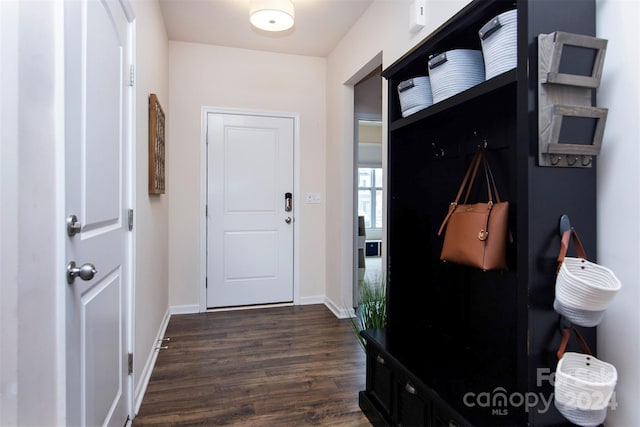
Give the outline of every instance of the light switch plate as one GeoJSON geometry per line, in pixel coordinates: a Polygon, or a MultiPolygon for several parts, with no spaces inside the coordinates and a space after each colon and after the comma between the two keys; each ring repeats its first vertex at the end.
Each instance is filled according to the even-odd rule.
{"type": "Polygon", "coordinates": [[[320,193],[318,192],[312,192],[306,194],[306,203],[311,204],[316,204],[320,203],[321,199],[320,193]]]}

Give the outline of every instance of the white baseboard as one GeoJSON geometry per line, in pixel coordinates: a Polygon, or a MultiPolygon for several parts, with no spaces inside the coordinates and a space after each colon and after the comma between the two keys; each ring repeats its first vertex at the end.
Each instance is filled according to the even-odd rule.
{"type": "Polygon", "coordinates": [[[192,314],[199,313],[200,311],[200,306],[197,304],[191,304],[193,305],[188,305],[170,306],[169,309],[171,315],[186,314],[192,314]]]}
{"type": "MultiPolygon", "coordinates": [[[[157,358],[159,352],[152,348],[141,374],[139,383],[136,385],[134,394],[135,398],[134,403],[134,414],[137,415],[149,382],[151,374],[155,365],[157,358]]],[[[169,308],[162,321],[157,334],[155,342],[159,342],[164,336],[171,316],[169,308]]]]}
{"type": "Polygon", "coordinates": [[[334,314],[338,319],[343,319],[348,318],[356,316],[355,315],[353,308],[347,307],[339,306],[329,299],[330,298],[325,297],[323,302],[334,314]]]}
{"type": "Polygon", "coordinates": [[[300,297],[297,303],[297,305],[306,305],[323,304],[325,300],[325,299],[324,295],[320,295],[318,296],[304,297],[300,297]]]}

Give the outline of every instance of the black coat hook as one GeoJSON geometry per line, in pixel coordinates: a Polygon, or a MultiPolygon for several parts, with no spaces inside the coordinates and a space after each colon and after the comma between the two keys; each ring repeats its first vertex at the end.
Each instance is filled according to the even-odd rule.
{"type": "Polygon", "coordinates": [[[432,142],[431,144],[434,151],[434,154],[435,158],[444,158],[445,154],[445,152],[443,148],[438,146],[435,142],[432,142]]]}
{"type": "Polygon", "coordinates": [[[559,225],[559,230],[560,236],[563,236],[565,231],[570,230],[571,230],[571,223],[568,215],[567,214],[563,214],[560,218],[559,225]]]}
{"type": "Polygon", "coordinates": [[[484,148],[486,149],[488,145],[488,143],[486,139],[481,137],[476,129],[473,132],[476,137],[482,140],[482,145],[478,145],[478,148],[484,148]]]}

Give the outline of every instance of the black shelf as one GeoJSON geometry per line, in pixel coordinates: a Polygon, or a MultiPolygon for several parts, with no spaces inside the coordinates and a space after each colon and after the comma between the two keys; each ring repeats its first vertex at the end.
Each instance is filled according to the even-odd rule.
{"type": "MultiPolygon", "coordinates": [[[[559,427],[572,425],[553,407],[515,405],[492,407],[468,404],[468,393],[481,394],[503,389],[509,394],[553,396],[553,385],[538,381],[540,372],[553,373],[557,364],[556,352],[560,342],[559,316],[553,309],[554,291],[559,243],[557,226],[560,215],[566,213],[581,231],[581,240],[588,252],[596,253],[596,163],[591,169],[553,168],[537,166],[537,95],[538,35],[561,31],[587,35],[595,35],[595,0],[474,0],[418,45],[382,72],[388,82],[387,219],[386,281],[388,322],[385,331],[368,331],[363,334],[367,341],[367,385],[361,396],[361,407],[370,419],[385,425],[441,426],[450,425],[559,427]],[[509,226],[514,238],[507,253],[509,272],[484,272],[439,260],[443,237],[436,234],[472,157],[481,143],[485,143],[501,199],[509,201],[509,226]],[[514,7],[518,10],[517,67],[407,117],[402,118],[397,84],[425,73],[429,55],[457,48],[480,49],[477,30],[493,17],[514,7]]],[[[596,330],[581,330],[591,348],[596,348],[596,330]]],[[[476,182],[470,197],[486,196],[486,189],[476,182]]]]}
{"type": "Polygon", "coordinates": [[[407,69],[414,69],[418,68],[426,70],[426,62],[430,55],[441,53],[446,50],[461,48],[480,48],[480,40],[478,36],[478,31],[482,25],[492,18],[505,11],[516,8],[516,0],[496,0],[484,1],[474,1],[467,5],[454,16],[425,38],[419,44],[393,63],[382,72],[382,76],[387,79],[393,76],[403,75],[407,69]],[[416,63],[421,64],[416,67],[416,63]]]}
{"type": "Polygon", "coordinates": [[[517,71],[513,69],[472,87],[464,91],[417,112],[409,116],[393,121],[390,126],[389,130],[393,132],[424,120],[428,118],[445,112],[449,110],[483,96],[492,94],[494,91],[517,82],[517,71]]]}

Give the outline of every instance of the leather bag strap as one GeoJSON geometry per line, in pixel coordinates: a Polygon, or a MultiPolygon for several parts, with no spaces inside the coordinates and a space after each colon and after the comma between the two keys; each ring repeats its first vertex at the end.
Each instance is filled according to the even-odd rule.
{"type": "MultiPolygon", "coordinates": [[[[485,153],[484,149],[479,149],[476,153],[472,162],[473,166],[473,171],[472,171],[468,185],[466,185],[466,191],[464,200],[463,204],[467,204],[470,193],[471,190],[475,181],[480,163],[485,159],[485,153]]],[[[457,202],[460,200],[456,200],[456,204],[457,202]]]]}
{"type": "Polygon", "coordinates": [[[454,203],[457,205],[459,202],[463,192],[466,188],[467,190],[464,203],[467,201],[471,187],[473,186],[479,165],[483,156],[482,150],[478,150],[474,156],[466,172],[462,182],[460,186],[454,203]]]}
{"type": "MultiPolygon", "coordinates": [[[[485,172],[488,185],[491,183],[491,188],[493,191],[494,196],[495,194],[496,203],[501,203],[501,201],[497,188],[494,177],[491,170],[489,162],[487,157],[485,156],[483,159],[485,166],[485,172]]],[[[508,233],[509,242],[513,244],[513,234],[509,228],[508,233]]],[[[489,194],[492,191],[488,188],[489,194]]],[[[491,200],[491,195],[489,195],[489,199],[491,200]]]]}
{"type": "Polygon", "coordinates": [[[573,240],[577,255],[581,258],[587,259],[587,255],[575,229],[572,227],[569,229],[565,230],[562,236],[560,249],[559,254],[557,259],[559,264],[558,269],[559,269],[566,256],[571,238],[573,235],[573,240]]]}
{"type": "Polygon", "coordinates": [[[458,204],[452,203],[449,206],[448,212],[443,221],[438,231],[437,235],[440,236],[442,233],[446,224],[455,210],[458,204]]]}
{"type": "Polygon", "coordinates": [[[465,204],[469,194],[469,192],[477,174],[479,165],[484,155],[483,150],[478,150],[474,156],[466,172],[455,199],[449,206],[448,212],[443,221],[438,231],[437,236],[441,235],[447,222],[455,210],[466,187],[467,191],[465,198],[465,204]]]}
{"type": "MultiPolygon", "coordinates": [[[[487,194],[488,200],[492,206],[493,202],[493,198],[490,175],[491,176],[492,176],[488,162],[488,161],[485,155],[482,160],[483,160],[483,167],[485,176],[485,180],[487,188],[487,194]]],[[[495,191],[495,184],[494,186],[494,193],[495,191]]]]}
{"type": "Polygon", "coordinates": [[[576,337],[580,346],[585,353],[592,356],[593,355],[585,339],[575,327],[571,327],[562,329],[562,337],[560,345],[556,354],[558,359],[561,359],[565,352],[572,330],[576,337]]]}
{"type": "MultiPolygon", "coordinates": [[[[487,186],[488,200],[493,203],[494,196],[497,203],[501,202],[493,174],[490,167],[485,148],[480,148],[476,154],[477,156],[479,153],[480,160],[475,166],[471,177],[471,181],[467,187],[464,202],[465,205],[468,201],[469,194],[474,182],[477,175],[477,169],[479,166],[480,161],[482,162],[485,174],[485,178],[487,186]]],[[[459,201],[456,199],[456,203],[459,201]]]]}
{"type": "Polygon", "coordinates": [[[496,204],[501,202],[500,198],[495,181],[488,160],[486,156],[484,157],[485,171],[485,172],[487,176],[487,183],[491,182],[491,187],[495,196],[496,200],[496,204]]]}

